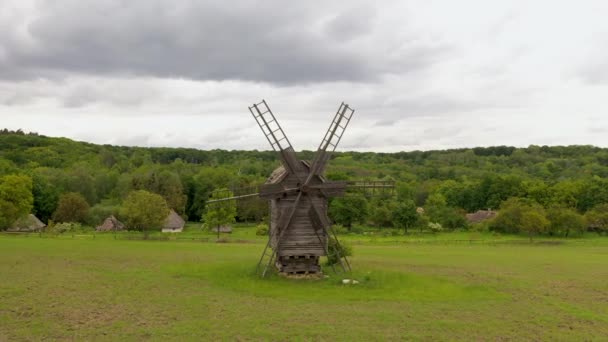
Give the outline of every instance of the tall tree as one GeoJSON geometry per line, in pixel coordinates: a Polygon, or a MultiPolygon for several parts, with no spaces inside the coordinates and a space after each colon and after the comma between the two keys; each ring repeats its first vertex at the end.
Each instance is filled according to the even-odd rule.
{"type": "Polygon", "coordinates": [[[56,209],[53,215],[53,220],[57,222],[75,222],[84,223],[88,215],[90,207],[87,201],[80,193],[70,192],[61,195],[56,209]]]}
{"type": "Polygon", "coordinates": [[[601,204],[597,205],[585,214],[585,218],[589,229],[593,230],[599,233],[608,233],[608,203],[604,203],[606,204],[601,204]]]}
{"type": "Polygon", "coordinates": [[[413,200],[400,201],[392,214],[392,219],[395,226],[399,228],[403,228],[405,233],[407,233],[407,230],[415,225],[418,220],[419,216],[416,210],[417,208],[413,200]]]}
{"type": "Polygon", "coordinates": [[[585,231],[586,225],[584,217],[573,209],[554,206],[547,210],[547,218],[550,222],[549,231],[551,234],[564,236],[567,237],[573,235],[580,235],[585,231]]]}
{"type": "Polygon", "coordinates": [[[368,212],[368,204],[366,198],[360,195],[353,195],[351,196],[339,197],[332,200],[329,207],[329,215],[336,223],[344,226],[350,231],[354,222],[362,222],[367,218],[368,212]]]}
{"type": "MultiPolygon", "coordinates": [[[[227,200],[229,201],[224,201],[211,205],[207,206],[207,209],[201,221],[204,222],[204,226],[208,229],[218,228],[218,234],[220,226],[234,223],[237,212],[236,204],[234,200],[227,200]]],[[[224,188],[214,192],[210,199],[212,200],[232,197],[233,193],[224,188]]]]}
{"type": "Polygon", "coordinates": [[[0,230],[8,228],[18,219],[23,216],[29,214],[33,206],[32,183],[32,179],[30,177],[21,175],[8,175],[6,176],[0,177],[0,230]]]}
{"type": "Polygon", "coordinates": [[[162,196],[143,190],[137,190],[131,192],[124,200],[120,211],[121,215],[128,229],[144,231],[147,236],[150,231],[160,229],[169,213],[169,209],[165,200],[162,196]]]}

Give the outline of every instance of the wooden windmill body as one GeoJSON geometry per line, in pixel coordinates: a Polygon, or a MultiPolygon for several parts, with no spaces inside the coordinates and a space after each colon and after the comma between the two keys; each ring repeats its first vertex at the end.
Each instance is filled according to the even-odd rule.
{"type": "Polygon", "coordinates": [[[327,215],[329,198],[343,195],[348,187],[370,188],[390,188],[395,186],[390,182],[380,182],[357,184],[340,181],[327,181],[323,175],[331,154],[337,147],[355,111],[345,103],[341,104],[316,152],[313,162],[299,160],[290,142],[266,102],[263,100],[249,109],[272,148],[279,153],[282,166],[276,169],[264,184],[260,186],[259,193],[238,196],[209,201],[207,203],[257,196],[270,201],[270,220],[269,239],[258,263],[257,270],[259,275],[264,276],[274,267],[281,273],[296,274],[321,273],[320,257],[327,256],[337,260],[338,269],[342,271],[350,271],[350,265],[346,257],[339,254],[341,248],[329,248],[330,239],[339,247],[339,242],[331,227],[330,221],[327,215]]]}

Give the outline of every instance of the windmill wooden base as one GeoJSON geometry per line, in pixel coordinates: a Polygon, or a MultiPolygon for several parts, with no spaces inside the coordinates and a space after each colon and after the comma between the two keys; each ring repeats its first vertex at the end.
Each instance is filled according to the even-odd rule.
{"type": "Polygon", "coordinates": [[[286,256],[280,257],[275,264],[278,272],[288,275],[303,274],[314,274],[321,273],[321,267],[319,263],[319,256],[311,255],[295,255],[293,256],[286,256]]]}

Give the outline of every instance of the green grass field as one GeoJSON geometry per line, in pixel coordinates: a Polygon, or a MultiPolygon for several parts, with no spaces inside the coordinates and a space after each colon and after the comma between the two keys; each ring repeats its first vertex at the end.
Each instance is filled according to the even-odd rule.
{"type": "Polygon", "coordinates": [[[173,241],[132,241],[113,238],[111,234],[80,238],[72,237],[48,238],[0,235],[0,341],[53,339],[102,340],[393,340],[604,340],[608,339],[608,239],[564,240],[563,244],[487,243],[453,243],[448,240],[491,239],[466,233],[407,239],[403,237],[344,237],[354,245],[352,277],[360,281],[360,285],[341,285],[342,276],[333,275],[323,280],[258,279],[252,274],[264,242],[249,229],[235,232],[231,243],[204,242],[183,240],[173,241]],[[444,243],[424,243],[430,241],[443,239],[444,243]]]}

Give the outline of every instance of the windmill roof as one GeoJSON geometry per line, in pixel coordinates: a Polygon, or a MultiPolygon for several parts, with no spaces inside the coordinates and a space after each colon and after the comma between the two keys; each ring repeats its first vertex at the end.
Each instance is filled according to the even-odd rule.
{"type": "MultiPolygon", "coordinates": [[[[283,165],[281,165],[273,171],[269,178],[267,179],[266,184],[276,184],[280,183],[286,178],[289,173],[288,173],[283,165]]],[[[306,168],[306,169],[310,170],[311,166],[309,162],[304,160],[300,160],[300,161],[306,168]]],[[[323,183],[325,180],[324,176],[319,176],[323,183]]]]}
{"type": "Polygon", "coordinates": [[[269,177],[266,182],[268,184],[275,184],[279,183],[284,179],[287,174],[286,170],[285,170],[284,166],[281,165],[273,171],[269,177]]]}
{"type": "Polygon", "coordinates": [[[170,229],[179,228],[183,228],[185,224],[185,222],[183,218],[179,215],[172,209],[171,209],[169,214],[166,219],[163,228],[170,229]]]}

